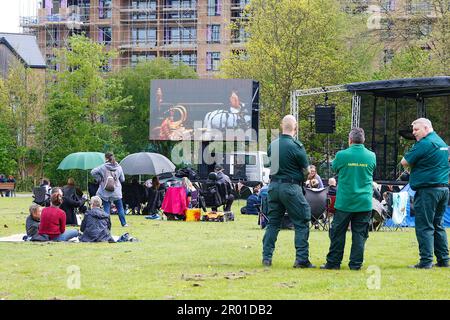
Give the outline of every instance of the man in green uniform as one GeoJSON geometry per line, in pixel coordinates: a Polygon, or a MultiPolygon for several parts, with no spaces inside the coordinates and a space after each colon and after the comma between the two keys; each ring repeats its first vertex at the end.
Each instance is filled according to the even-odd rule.
{"type": "Polygon", "coordinates": [[[449,267],[449,255],[447,237],[445,229],[443,226],[443,217],[448,201],[449,194],[448,183],[449,166],[448,159],[448,145],[434,132],[430,120],[423,118],[419,118],[412,123],[413,129],[413,134],[417,141],[414,145],[405,155],[401,161],[401,163],[405,168],[410,167],[410,185],[412,189],[416,191],[414,198],[415,218],[415,229],[419,247],[420,263],[410,267],[422,269],[430,269],[433,265],[433,251],[437,259],[436,267],[449,267]]]}
{"type": "Polygon", "coordinates": [[[338,180],[335,207],[336,211],[334,215],[329,234],[330,240],[330,248],[326,260],[326,264],[322,265],[320,269],[340,269],[340,265],[342,261],[345,246],[346,232],[351,222],[352,242],[349,266],[351,270],[360,270],[363,262],[365,243],[368,237],[370,216],[372,211],[373,175],[376,165],[376,157],[374,153],[365,148],[363,144],[365,140],[364,131],[362,128],[353,128],[349,134],[349,148],[338,152],[335,157],[332,163],[332,167],[338,176],[338,180]]]}
{"type": "Polygon", "coordinates": [[[312,268],[316,267],[309,262],[309,223],[311,219],[311,214],[310,207],[303,193],[302,186],[305,179],[303,171],[308,167],[308,161],[306,153],[302,143],[293,138],[297,130],[297,123],[295,119],[292,115],[286,115],[281,122],[282,132],[279,138],[273,141],[269,146],[268,153],[271,163],[271,181],[268,188],[268,222],[263,240],[263,258],[262,262],[264,266],[271,266],[273,253],[275,248],[275,243],[281,227],[282,219],[286,211],[291,220],[294,225],[295,231],[295,239],[296,257],[293,268],[312,268]]]}

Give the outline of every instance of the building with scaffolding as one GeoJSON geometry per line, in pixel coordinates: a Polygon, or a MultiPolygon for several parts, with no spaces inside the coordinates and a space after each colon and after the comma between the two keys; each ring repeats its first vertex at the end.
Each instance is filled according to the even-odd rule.
{"type": "Polygon", "coordinates": [[[54,60],[54,48],[65,47],[70,36],[74,34],[84,34],[92,39],[118,51],[120,55],[110,63],[110,68],[115,71],[125,66],[134,66],[141,60],[149,60],[159,57],[169,58],[175,63],[184,63],[194,68],[201,78],[213,78],[219,69],[220,62],[233,50],[244,50],[245,34],[243,30],[232,30],[229,25],[241,18],[244,8],[250,0],[42,0],[37,2],[29,1],[21,11],[34,12],[30,14],[22,14],[20,24],[26,33],[36,34],[40,48],[45,56],[49,68],[56,68],[54,60]],[[26,5],[31,6],[36,8],[26,8],[26,5]]]}
{"type": "Polygon", "coordinates": [[[368,34],[373,43],[377,43],[383,45],[383,52],[377,64],[384,65],[390,62],[398,51],[410,45],[414,45],[428,51],[432,49],[433,44],[430,40],[433,30],[437,30],[436,34],[446,30],[450,13],[450,5],[448,0],[338,0],[341,2],[342,10],[350,14],[366,14],[368,18],[367,22],[368,34]]]}

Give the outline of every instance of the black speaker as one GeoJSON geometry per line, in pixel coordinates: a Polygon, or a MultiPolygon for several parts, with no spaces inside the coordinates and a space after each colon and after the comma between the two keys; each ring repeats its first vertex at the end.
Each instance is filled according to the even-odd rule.
{"type": "Polygon", "coordinates": [[[315,108],[315,127],[316,133],[333,133],[335,130],[335,105],[323,106],[325,105],[316,105],[315,108]]]}

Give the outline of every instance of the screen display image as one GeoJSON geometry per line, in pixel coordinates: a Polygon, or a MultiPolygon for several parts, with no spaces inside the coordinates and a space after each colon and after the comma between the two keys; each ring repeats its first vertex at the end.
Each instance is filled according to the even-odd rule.
{"type": "Polygon", "coordinates": [[[259,91],[258,82],[251,80],[234,79],[218,80],[207,79],[209,80],[155,80],[151,81],[150,106],[150,140],[191,140],[214,141],[255,141],[257,137],[259,113],[258,115],[259,91]]]}

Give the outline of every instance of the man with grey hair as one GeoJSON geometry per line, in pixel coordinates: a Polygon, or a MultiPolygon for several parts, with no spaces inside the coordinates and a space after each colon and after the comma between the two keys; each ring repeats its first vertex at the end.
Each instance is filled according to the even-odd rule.
{"type": "Polygon", "coordinates": [[[91,209],[87,211],[81,225],[80,230],[83,234],[80,238],[80,242],[115,242],[111,235],[110,231],[111,227],[110,215],[105,213],[101,207],[102,205],[102,199],[98,196],[93,196],[90,200],[91,209]]]}
{"type": "Polygon", "coordinates": [[[353,128],[349,134],[349,148],[338,152],[332,164],[333,170],[337,173],[339,181],[339,188],[337,188],[336,201],[334,206],[336,210],[334,215],[329,234],[330,240],[330,245],[329,252],[326,258],[326,264],[322,265],[320,269],[340,269],[340,265],[342,261],[345,246],[346,232],[351,222],[352,240],[352,244],[349,265],[350,270],[360,270],[362,266],[364,255],[364,249],[365,243],[368,237],[370,216],[372,209],[372,190],[373,175],[376,165],[376,157],[373,152],[365,148],[364,144],[365,138],[363,128],[353,128]]]}
{"type": "Polygon", "coordinates": [[[291,115],[286,115],[281,122],[282,132],[279,138],[273,141],[269,146],[268,153],[271,163],[271,180],[268,189],[268,221],[265,234],[263,238],[263,257],[262,262],[264,266],[268,267],[272,265],[272,258],[278,234],[280,230],[283,218],[286,212],[294,225],[295,231],[295,239],[296,257],[293,268],[314,268],[309,259],[309,223],[311,219],[311,212],[310,207],[303,193],[302,186],[305,180],[304,172],[308,166],[308,158],[302,143],[294,139],[297,129],[297,123],[295,117],[291,115]]]}
{"type": "Polygon", "coordinates": [[[447,236],[443,223],[443,218],[449,198],[448,179],[449,172],[448,153],[448,146],[434,131],[430,120],[425,118],[419,118],[412,122],[412,131],[417,141],[401,160],[401,164],[406,168],[410,170],[410,178],[409,182],[412,189],[416,191],[414,198],[415,220],[415,231],[419,246],[419,251],[420,259],[419,263],[411,267],[419,269],[430,269],[433,265],[433,251],[437,259],[436,267],[449,267],[449,256],[447,236]]]}

